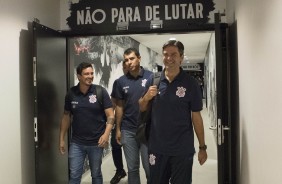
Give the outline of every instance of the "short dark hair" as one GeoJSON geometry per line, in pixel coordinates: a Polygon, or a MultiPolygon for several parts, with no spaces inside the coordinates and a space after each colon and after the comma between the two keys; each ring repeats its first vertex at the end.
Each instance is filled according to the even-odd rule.
{"type": "Polygon", "coordinates": [[[176,46],[177,47],[181,57],[184,53],[184,45],[179,41],[174,40],[170,40],[168,41],[163,45],[162,49],[164,50],[166,47],[171,46],[176,46]]]}
{"type": "Polygon", "coordinates": [[[87,62],[83,62],[79,64],[76,69],[77,74],[81,75],[82,74],[82,70],[83,70],[90,67],[93,68],[92,64],[87,62]]]}
{"type": "Polygon", "coordinates": [[[139,51],[135,48],[131,47],[132,48],[129,48],[124,51],[124,55],[128,55],[132,53],[133,51],[137,57],[138,57],[139,59],[140,55],[139,51]]]}

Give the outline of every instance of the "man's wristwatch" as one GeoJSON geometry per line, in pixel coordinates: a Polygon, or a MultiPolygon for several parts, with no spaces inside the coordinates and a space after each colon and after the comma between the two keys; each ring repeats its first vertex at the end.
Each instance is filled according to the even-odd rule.
{"type": "Polygon", "coordinates": [[[199,150],[206,150],[207,149],[207,145],[202,145],[204,146],[199,146],[199,150]]]}

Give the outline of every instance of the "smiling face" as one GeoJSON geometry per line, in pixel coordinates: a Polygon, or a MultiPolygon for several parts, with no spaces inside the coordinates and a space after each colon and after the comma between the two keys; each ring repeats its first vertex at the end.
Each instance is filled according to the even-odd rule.
{"type": "Polygon", "coordinates": [[[83,69],[81,73],[82,74],[77,74],[78,79],[80,83],[80,85],[90,86],[92,83],[94,78],[94,74],[93,69],[92,67],[88,67],[84,69],[83,69]]]}
{"type": "Polygon", "coordinates": [[[183,54],[181,55],[177,47],[175,46],[166,46],[163,50],[163,62],[166,69],[174,70],[175,69],[179,69],[183,60],[183,54]]]}

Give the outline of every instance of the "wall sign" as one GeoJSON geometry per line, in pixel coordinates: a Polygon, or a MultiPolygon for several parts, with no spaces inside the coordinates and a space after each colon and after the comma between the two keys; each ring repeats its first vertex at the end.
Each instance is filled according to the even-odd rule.
{"type": "Polygon", "coordinates": [[[207,23],[209,19],[208,17],[210,12],[214,10],[215,3],[211,0],[149,0],[109,0],[105,1],[97,0],[81,0],[77,3],[70,3],[70,17],[67,18],[67,23],[72,31],[80,31],[80,33],[89,33],[106,34],[129,31],[132,32],[156,32],[156,28],[159,31],[188,30],[190,26],[197,25],[202,25],[207,23]]]}

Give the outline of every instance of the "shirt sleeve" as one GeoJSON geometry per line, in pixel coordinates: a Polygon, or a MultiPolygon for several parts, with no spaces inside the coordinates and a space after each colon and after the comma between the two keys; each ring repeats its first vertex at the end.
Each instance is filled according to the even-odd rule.
{"type": "Polygon", "coordinates": [[[203,106],[202,100],[202,96],[201,92],[200,87],[196,80],[192,80],[193,82],[193,86],[192,84],[193,90],[193,96],[192,100],[191,109],[193,112],[197,112],[202,110],[203,106]]]}
{"type": "Polygon", "coordinates": [[[113,105],[109,95],[107,91],[103,86],[102,88],[103,97],[103,101],[104,109],[105,109],[113,107],[113,105]]]}
{"type": "Polygon", "coordinates": [[[115,90],[115,98],[121,100],[125,99],[124,98],[124,95],[122,87],[122,82],[121,84],[122,80],[119,78],[116,83],[115,89],[112,90],[115,90]]]}
{"type": "Polygon", "coordinates": [[[117,88],[116,90],[117,84],[117,80],[115,80],[113,84],[111,95],[111,97],[116,98],[116,92],[117,88]]]}
{"type": "Polygon", "coordinates": [[[69,91],[65,96],[65,100],[64,109],[65,111],[69,111],[70,113],[71,109],[71,92],[69,91]]]}

